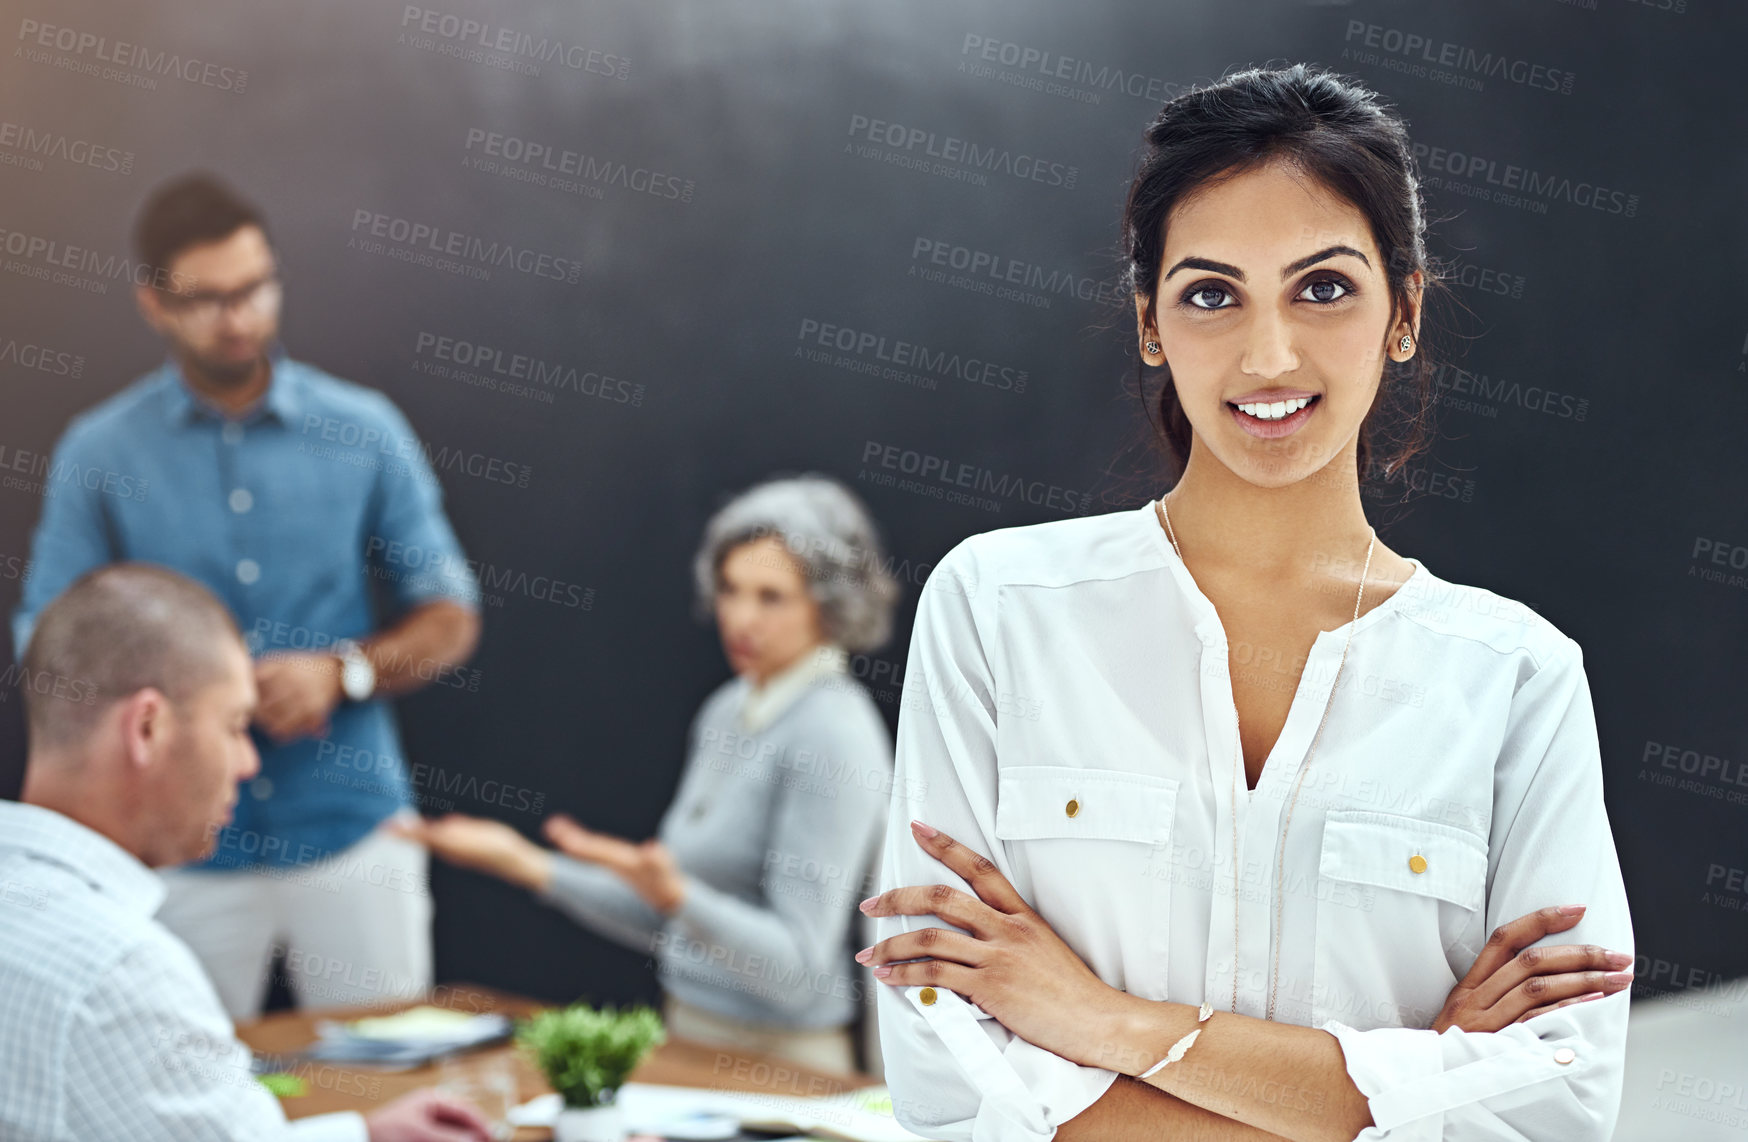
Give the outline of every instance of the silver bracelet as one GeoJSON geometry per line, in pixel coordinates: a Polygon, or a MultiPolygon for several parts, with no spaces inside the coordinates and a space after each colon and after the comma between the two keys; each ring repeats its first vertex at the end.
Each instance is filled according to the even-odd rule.
{"type": "MultiPolygon", "coordinates": [[[[1145,1080],[1168,1064],[1180,1060],[1201,1033],[1202,1028],[1198,1027],[1180,1038],[1173,1044],[1164,1058],[1135,1078],[1145,1080]]],[[[1197,1019],[1198,1023],[1206,1022],[1211,1016],[1214,1009],[1205,1002],[1199,1007],[1197,1019]]]]}

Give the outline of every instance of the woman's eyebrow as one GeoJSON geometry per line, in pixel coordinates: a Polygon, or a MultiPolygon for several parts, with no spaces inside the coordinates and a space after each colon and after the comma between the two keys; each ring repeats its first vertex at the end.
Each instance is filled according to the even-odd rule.
{"type": "MultiPolygon", "coordinates": [[[[1283,280],[1295,273],[1325,259],[1339,255],[1350,255],[1370,266],[1369,260],[1360,250],[1344,245],[1335,245],[1300,259],[1283,268],[1280,276],[1283,280]]],[[[1194,256],[1180,259],[1161,280],[1167,280],[1182,269],[1198,269],[1225,274],[1241,282],[1248,280],[1243,271],[1230,264],[1194,256]]]]}

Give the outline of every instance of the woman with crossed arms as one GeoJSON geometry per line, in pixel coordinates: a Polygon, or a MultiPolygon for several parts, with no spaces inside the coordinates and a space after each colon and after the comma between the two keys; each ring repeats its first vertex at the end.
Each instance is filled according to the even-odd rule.
{"type": "Polygon", "coordinates": [[[1525,607],[1481,588],[1453,583],[1379,542],[1363,511],[1361,481],[1397,479],[1426,440],[1432,370],[1418,342],[1423,300],[1439,283],[1429,262],[1411,147],[1401,120],[1365,88],[1305,66],[1237,74],[1169,101],[1155,118],[1125,209],[1124,234],[1142,361],[1164,375],[1158,422],[1183,471],[1169,493],[1139,508],[989,532],[964,539],[937,564],[918,603],[896,745],[896,780],[927,790],[921,806],[893,803],[877,895],[864,902],[880,939],[856,957],[874,970],[886,1075],[900,1123],[933,1139],[1291,1139],[1295,1142],[1608,1142],[1619,1106],[1634,935],[1603,799],[1598,737],[1579,644],[1525,607]]]}

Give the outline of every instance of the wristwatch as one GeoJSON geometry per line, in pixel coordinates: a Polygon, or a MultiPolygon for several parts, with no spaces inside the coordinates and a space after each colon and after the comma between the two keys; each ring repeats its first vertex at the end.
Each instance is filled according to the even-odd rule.
{"type": "Polygon", "coordinates": [[[376,670],[357,642],[350,639],[339,639],[334,644],[332,649],[341,662],[341,684],[344,695],[351,701],[362,702],[370,698],[376,687],[376,670]]]}

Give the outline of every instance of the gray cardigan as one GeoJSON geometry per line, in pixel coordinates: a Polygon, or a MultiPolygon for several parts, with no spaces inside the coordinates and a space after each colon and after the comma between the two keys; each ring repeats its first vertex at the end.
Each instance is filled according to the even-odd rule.
{"type": "Polygon", "coordinates": [[[892,744],[884,721],[864,688],[838,666],[773,678],[762,701],[749,706],[750,685],[738,675],[710,693],[694,718],[688,736],[688,758],[675,798],[661,820],[657,833],[689,880],[685,900],[673,917],[660,915],[610,870],[558,854],[551,883],[539,896],[594,932],[655,957],[662,984],[676,998],[717,1014],[774,1028],[813,1029],[846,1025],[875,982],[852,957],[863,945],[859,901],[874,893],[893,776],[892,744]],[[742,713],[764,724],[749,730],[742,713]]]}

